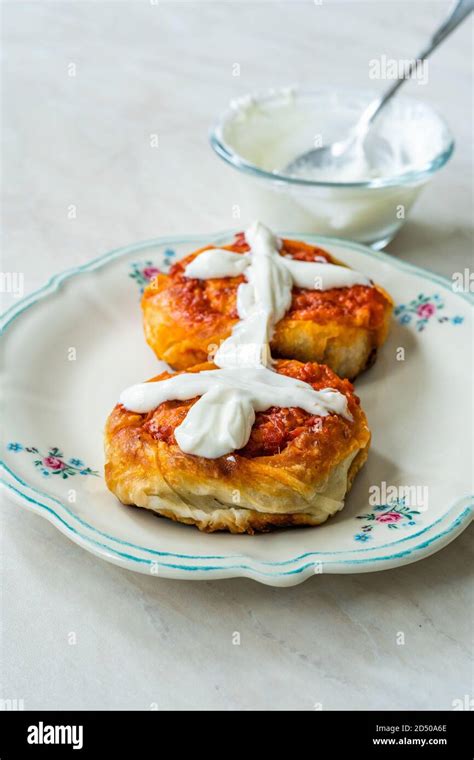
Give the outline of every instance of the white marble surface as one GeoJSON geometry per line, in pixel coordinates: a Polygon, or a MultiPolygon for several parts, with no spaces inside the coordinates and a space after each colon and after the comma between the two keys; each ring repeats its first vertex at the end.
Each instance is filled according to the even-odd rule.
{"type": "MultiPolygon", "coordinates": [[[[8,55],[4,65],[3,172],[3,271],[24,271],[26,294],[42,284],[50,275],[122,244],[169,233],[216,231],[235,226],[231,207],[238,202],[231,172],[210,153],[206,134],[215,114],[233,97],[259,87],[303,82],[367,85],[368,59],[384,54],[400,58],[413,55],[447,7],[447,2],[220,2],[40,2],[3,3],[3,41],[8,55]],[[241,77],[232,77],[232,64],[240,63],[241,77]],[[151,134],[159,135],[159,148],[150,147],[151,134]],[[76,206],[76,218],[68,218],[71,205],[76,206]]],[[[451,708],[453,700],[471,693],[472,553],[469,530],[442,552],[420,563],[381,573],[353,576],[318,576],[293,589],[274,589],[243,580],[198,583],[169,581],[130,573],[98,560],[66,540],[48,523],[4,499],[2,510],[2,630],[1,699],[23,699],[26,708],[135,709],[167,708],[270,709],[365,709],[451,708]],[[231,642],[235,631],[241,633],[240,647],[231,642]],[[396,644],[399,632],[405,634],[405,645],[396,644]]],[[[406,88],[434,104],[448,119],[457,139],[456,156],[423,194],[406,226],[388,250],[396,255],[448,276],[471,264],[471,199],[470,31],[467,25],[442,47],[431,61],[429,81],[425,88],[410,82],[406,88]]],[[[14,301],[7,293],[4,306],[14,301]]]]}

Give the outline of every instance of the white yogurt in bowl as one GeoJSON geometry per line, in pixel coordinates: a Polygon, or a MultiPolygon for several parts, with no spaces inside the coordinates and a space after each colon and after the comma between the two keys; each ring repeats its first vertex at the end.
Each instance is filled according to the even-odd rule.
{"type": "Polygon", "coordinates": [[[232,103],[211,134],[211,143],[215,151],[238,171],[243,183],[238,202],[244,217],[258,216],[269,226],[348,238],[380,248],[387,244],[403,224],[411,207],[422,188],[430,178],[450,158],[454,145],[448,126],[431,107],[417,100],[398,96],[386,108],[374,124],[361,151],[343,168],[305,168],[290,176],[284,168],[298,156],[311,149],[346,137],[363,110],[374,96],[373,92],[322,89],[309,91],[286,89],[242,98],[232,103]]]}

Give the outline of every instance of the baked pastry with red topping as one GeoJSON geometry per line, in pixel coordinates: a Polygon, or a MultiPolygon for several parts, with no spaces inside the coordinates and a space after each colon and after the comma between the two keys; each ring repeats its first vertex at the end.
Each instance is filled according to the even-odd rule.
{"type": "MultiPolygon", "coordinates": [[[[340,376],[352,379],[374,362],[378,350],[387,337],[393,305],[391,297],[379,286],[370,283],[324,289],[315,289],[293,286],[290,305],[284,316],[276,324],[270,345],[273,356],[327,364],[340,376]]],[[[239,320],[237,294],[239,286],[246,281],[245,272],[236,276],[199,278],[186,275],[186,269],[204,250],[212,250],[215,246],[206,246],[176,263],[167,274],[159,274],[145,290],[142,300],[144,327],[146,339],[158,358],[164,360],[173,368],[181,370],[208,361],[239,320]]],[[[279,253],[286,259],[290,258],[297,262],[314,262],[341,265],[330,253],[316,246],[294,240],[282,239],[279,253]]],[[[251,251],[243,234],[239,234],[233,243],[218,249],[246,256],[251,251]]]]}
{"type": "MultiPolygon", "coordinates": [[[[213,458],[186,453],[177,443],[177,432],[199,400],[199,396],[182,400],[167,400],[144,412],[136,412],[118,403],[107,420],[105,434],[106,465],[105,472],[107,486],[123,503],[148,509],[176,521],[195,525],[201,530],[251,534],[279,527],[319,525],[341,509],[355,476],[366,460],[370,441],[370,433],[365,415],[349,381],[340,378],[327,366],[290,360],[277,360],[273,369],[282,378],[273,378],[277,384],[291,378],[302,383],[311,396],[313,391],[338,397],[340,413],[313,414],[299,407],[270,406],[255,413],[247,441],[241,448],[213,458]]],[[[159,384],[183,374],[201,373],[199,383],[218,370],[215,365],[208,363],[177,374],[163,373],[139,388],[156,393],[159,384]]]]}

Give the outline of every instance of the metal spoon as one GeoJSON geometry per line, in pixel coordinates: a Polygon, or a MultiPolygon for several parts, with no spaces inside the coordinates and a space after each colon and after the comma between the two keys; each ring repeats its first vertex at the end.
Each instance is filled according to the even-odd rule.
{"type": "Polygon", "coordinates": [[[410,76],[420,62],[426,59],[436,48],[467,16],[474,9],[474,0],[459,0],[449,15],[432,36],[426,48],[419,54],[417,58],[412,60],[401,78],[395,81],[383,95],[371,101],[345,139],[304,153],[295,159],[286,166],[282,173],[293,174],[301,172],[301,170],[335,166],[339,168],[353,157],[355,151],[362,145],[373,122],[387,103],[410,76]]]}

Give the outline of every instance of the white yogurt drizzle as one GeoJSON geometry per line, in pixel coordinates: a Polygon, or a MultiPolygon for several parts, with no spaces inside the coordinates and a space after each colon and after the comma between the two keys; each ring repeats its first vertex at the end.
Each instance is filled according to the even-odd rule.
{"type": "Polygon", "coordinates": [[[220,369],[191,373],[183,373],[162,381],[141,384],[130,387],[121,394],[120,401],[126,409],[139,413],[148,413],[165,401],[199,398],[189,411],[183,423],[175,429],[176,442],[183,452],[211,459],[217,458],[244,447],[249,439],[256,413],[273,407],[298,407],[314,415],[323,417],[333,413],[352,419],[345,394],[329,388],[317,391],[308,383],[277,373],[271,369],[272,362],[269,345],[276,324],[285,314],[291,303],[293,285],[304,288],[324,290],[358,284],[372,285],[365,276],[348,268],[320,262],[300,262],[280,254],[281,242],[262,224],[257,222],[244,234],[251,251],[241,255],[222,249],[209,249],[198,255],[185,269],[185,276],[200,279],[245,276],[247,282],[240,284],[237,293],[237,309],[240,320],[234,327],[230,336],[221,345],[213,360],[220,369]]]}
{"type": "Polygon", "coordinates": [[[199,400],[190,409],[183,423],[175,429],[175,438],[182,452],[212,459],[219,457],[244,447],[249,439],[256,412],[264,411],[272,407],[299,407],[311,414],[322,417],[335,413],[352,420],[345,395],[331,389],[314,390],[310,384],[260,366],[246,369],[245,373],[238,373],[235,368],[208,370],[195,373],[184,373],[162,381],[141,384],[130,387],[121,394],[120,401],[126,409],[139,413],[148,413],[165,401],[177,400],[184,401],[200,396],[199,400]]]}
{"type": "Polygon", "coordinates": [[[237,290],[237,310],[240,320],[234,327],[232,333],[221,345],[213,359],[219,367],[271,365],[271,359],[268,347],[276,324],[285,314],[291,303],[293,286],[307,289],[322,290],[352,286],[358,284],[369,286],[371,282],[365,275],[346,267],[328,263],[299,261],[287,256],[280,255],[281,243],[263,223],[255,222],[244,235],[251,250],[246,254],[233,253],[224,249],[209,249],[198,255],[185,269],[184,276],[200,279],[209,279],[219,277],[234,277],[244,273],[246,280],[237,290]]]}

